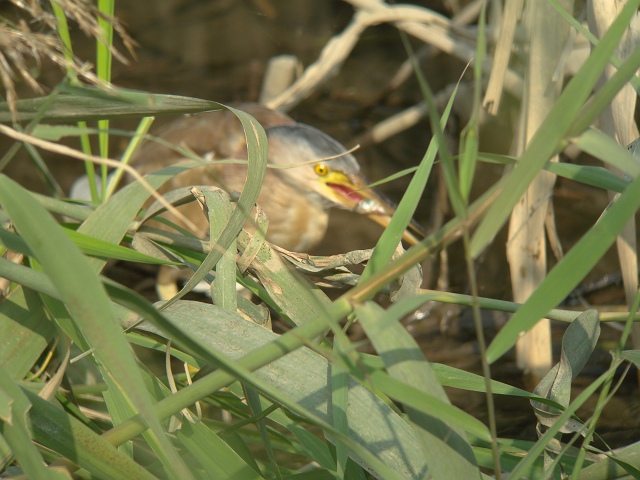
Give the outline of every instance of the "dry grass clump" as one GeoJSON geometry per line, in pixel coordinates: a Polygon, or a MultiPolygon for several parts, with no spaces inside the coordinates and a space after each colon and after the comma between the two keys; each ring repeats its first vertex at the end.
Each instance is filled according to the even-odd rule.
{"type": "Polygon", "coordinates": [[[121,23],[100,11],[97,7],[87,0],[59,0],[43,3],[37,0],[10,0],[16,8],[15,16],[19,18],[15,21],[0,16],[0,76],[12,114],[15,119],[17,94],[15,82],[19,78],[37,93],[42,94],[44,90],[34,76],[30,67],[31,61],[40,66],[43,59],[47,59],[67,72],[71,77],[83,79],[91,84],[100,84],[100,80],[92,71],[93,65],[75,57],[61,34],[60,24],[69,19],[76,23],[87,36],[98,39],[109,47],[114,57],[123,63],[127,63],[127,58],[107,41],[100,23],[101,19],[112,23],[114,30],[120,37],[129,53],[133,54],[134,43],[125,30],[121,23]],[[48,8],[53,4],[53,11],[48,8]]]}

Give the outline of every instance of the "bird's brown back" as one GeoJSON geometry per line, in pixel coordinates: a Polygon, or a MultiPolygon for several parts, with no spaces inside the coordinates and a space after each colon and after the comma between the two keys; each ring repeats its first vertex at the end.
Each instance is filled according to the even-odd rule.
{"type": "MultiPolygon", "coordinates": [[[[228,158],[246,158],[246,148],[245,137],[242,125],[236,116],[228,110],[222,110],[186,116],[172,122],[153,135],[168,143],[186,147],[201,156],[212,154],[213,158],[221,159],[228,158]]],[[[145,141],[132,160],[132,166],[136,167],[140,173],[146,174],[176,163],[184,159],[182,154],[162,144],[152,141],[145,141]]],[[[297,123],[285,114],[268,109],[258,104],[246,103],[233,106],[250,114],[266,129],[278,125],[292,125],[297,123]]]]}
{"type": "MultiPolygon", "coordinates": [[[[268,239],[274,243],[291,250],[306,251],[321,240],[326,230],[327,216],[325,211],[311,204],[290,186],[282,182],[274,170],[267,170],[264,183],[257,202],[265,211],[269,220],[268,239]]],[[[246,159],[247,155],[244,130],[241,123],[233,113],[225,110],[182,117],[154,134],[165,142],[185,147],[199,155],[217,159],[246,159]]],[[[171,179],[159,191],[163,193],[182,187],[198,185],[211,185],[220,186],[228,192],[242,191],[246,177],[246,167],[241,165],[226,164],[215,166],[194,168],[171,179]]],[[[154,141],[145,141],[130,163],[143,175],[185,160],[184,155],[165,145],[154,141]]],[[[280,125],[296,125],[295,121],[285,114],[270,110],[258,104],[246,103],[233,106],[250,114],[266,129],[280,125]]],[[[198,226],[197,236],[204,237],[210,229],[203,214],[194,202],[179,208],[181,212],[198,226]]],[[[187,227],[173,215],[168,214],[168,218],[182,227],[187,227]]]]}

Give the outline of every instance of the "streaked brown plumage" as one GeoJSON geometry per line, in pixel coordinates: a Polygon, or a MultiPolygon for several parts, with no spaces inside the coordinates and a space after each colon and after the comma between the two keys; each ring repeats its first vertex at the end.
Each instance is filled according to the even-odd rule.
{"type": "MultiPolygon", "coordinates": [[[[311,127],[296,122],[288,116],[256,104],[245,103],[235,107],[251,114],[264,126],[269,140],[268,163],[284,165],[319,160],[320,163],[287,169],[268,169],[257,203],[265,212],[269,221],[267,237],[272,243],[293,251],[308,251],[322,240],[328,224],[327,208],[336,207],[358,210],[380,224],[387,225],[394,208],[375,191],[366,187],[367,181],[360,173],[358,164],[353,156],[345,152],[345,148],[330,137],[311,127]],[[367,209],[360,208],[364,200],[369,201],[367,209]],[[330,161],[320,159],[340,155],[330,161]]],[[[187,147],[199,155],[214,159],[246,159],[245,137],[241,124],[234,114],[228,111],[215,111],[181,118],[170,124],[157,134],[163,140],[187,147]]],[[[174,178],[164,187],[164,191],[192,185],[217,185],[229,192],[242,190],[246,176],[246,166],[226,164],[193,169],[174,178]]],[[[182,160],[182,155],[156,142],[147,141],[139,150],[131,163],[140,173],[146,174],[182,160]]],[[[183,213],[200,227],[199,235],[204,236],[208,230],[205,218],[197,205],[191,204],[184,207],[183,213]]],[[[412,243],[417,240],[408,231],[404,238],[412,243]]]]}

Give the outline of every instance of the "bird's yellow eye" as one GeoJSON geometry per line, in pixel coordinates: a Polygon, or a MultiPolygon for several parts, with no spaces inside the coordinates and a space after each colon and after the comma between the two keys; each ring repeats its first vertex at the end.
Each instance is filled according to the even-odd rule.
{"type": "Polygon", "coordinates": [[[314,168],[315,173],[320,176],[324,176],[328,174],[329,170],[329,168],[325,165],[321,163],[315,165],[314,168]]]}

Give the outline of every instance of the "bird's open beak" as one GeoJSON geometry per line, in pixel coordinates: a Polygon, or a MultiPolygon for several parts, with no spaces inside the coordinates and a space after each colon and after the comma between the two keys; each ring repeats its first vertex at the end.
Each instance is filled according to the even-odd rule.
{"type": "MultiPolygon", "coordinates": [[[[347,175],[338,171],[332,171],[320,179],[327,187],[328,195],[332,201],[341,207],[369,217],[374,221],[384,227],[388,226],[396,207],[391,201],[375,190],[368,187],[368,183],[364,177],[353,175],[347,175]]],[[[426,236],[424,229],[418,224],[413,219],[403,234],[403,240],[413,245],[419,243],[420,239],[413,234],[415,233],[422,237],[426,236]]]]}

